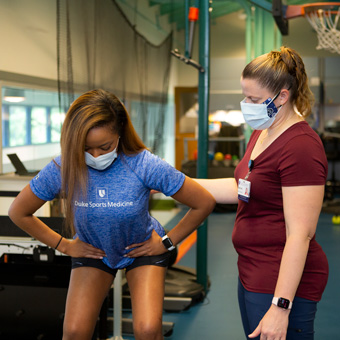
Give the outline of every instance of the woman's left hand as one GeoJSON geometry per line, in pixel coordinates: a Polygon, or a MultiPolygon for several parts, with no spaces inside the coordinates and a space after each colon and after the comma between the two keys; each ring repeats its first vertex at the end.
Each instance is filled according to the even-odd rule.
{"type": "Polygon", "coordinates": [[[160,237],[155,230],[153,230],[150,238],[147,240],[141,243],[133,244],[125,248],[128,250],[129,249],[133,249],[125,256],[129,257],[134,257],[132,258],[143,256],[150,256],[159,255],[164,253],[167,251],[164,246],[160,237]]]}
{"type": "Polygon", "coordinates": [[[267,312],[262,319],[257,327],[248,337],[251,338],[257,338],[261,333],[260,340],[285,340],[288,326],[288,318],[290,311],[281,308],[274,305],[271,305],[270,309],[267,312]]]}

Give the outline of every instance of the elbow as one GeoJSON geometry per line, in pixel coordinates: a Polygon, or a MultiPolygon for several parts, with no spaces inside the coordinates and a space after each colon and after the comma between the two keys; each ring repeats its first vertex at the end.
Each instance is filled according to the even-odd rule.
{"type": "Polygon", "coordinates": [[[209,215],[214,209],[216,205],[216,201],[215,199],[212,195],[208,195],[211,196],[207,199],[206,204],[206,208],[208,212],[209,215]]]}
{"type": "Polygon", "coordinates": [[[13,223],[17,224],[20,214],[17,208],[16,202],[14,201],[10,206],[8,210],[8,215],[10,219],[11,219],[13,223]]]}
{"type": "Polygon", "coordinates": [[[13,220],[12,215],[13,217],[13,210],[12,205],[11,205],[8,210],[8,215],[11,220],[13,220]]]}
{"type": "Polygon", "coordinates": [[[8,215],[11,220],[15,223],[15,215],[16,217],[15,208],[13,207],[13,203],[12,203],[8,210],[8,215]]]}

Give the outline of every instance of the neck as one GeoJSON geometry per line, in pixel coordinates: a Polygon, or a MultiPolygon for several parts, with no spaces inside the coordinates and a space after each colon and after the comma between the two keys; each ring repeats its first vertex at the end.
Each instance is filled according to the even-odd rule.
{"type": "Polygon", "coordinates": [[[274,122],[271,127],[268,128],[267,131],[268,136],[274,135],[278,133],[281,133],[291,126],[298,122],[303,121],[304,119],[298,115],[296,113],[293,109],[283,111],[283,107],[278,114],[274,122]]]}

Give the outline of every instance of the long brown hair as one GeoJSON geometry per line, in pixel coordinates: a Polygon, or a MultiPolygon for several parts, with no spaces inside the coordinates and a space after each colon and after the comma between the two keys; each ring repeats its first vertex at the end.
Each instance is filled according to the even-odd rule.
{"type": "Polygon", "coordinates": [[[117,151],[130,155],[143,151],[146,147],[137,134],[132,124],[126,109],[120,100],[113,94],[101,89],[96,89],[83,94],[72,103],[66,115],[61,131],[61,168],[62,192],[64,204],[66,228],[74,235],[74,207],[73,202],[80,197],[86,197],[88,177],[88,170],[85,161],[85,143],[88,132],[93,128],[107,126],[111,128],[113,133],[117,133],[120,137],[117,151]]]}
{"type": "Polygon", "coordinates": [[[274,93],[278,93],[281,89],[285,88],[290,90],[290,101],[304,118],[311,114],[312,107],[314,103],[314,96],[309,87],[308,83],[308,79],[302,59],[296,51],[290,48],[282,46],[279,51],[271,51],[270,53],[259,56],[249,63],[242,72],[242,78],[249,78],[257,80],[262,86],[270,90],[274,93]]]}

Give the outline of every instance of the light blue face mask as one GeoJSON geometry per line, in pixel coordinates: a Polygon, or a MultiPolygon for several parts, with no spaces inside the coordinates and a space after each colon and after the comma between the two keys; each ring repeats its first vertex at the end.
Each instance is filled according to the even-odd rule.
{"type": "Polygon", "coordinates": [[[85,152],[85,163],[92,168],[96,169],[97,170],[104,170],[110,166],[117,157],[117,152],[118,144],[119,140],[118,140],[116,148],[112,151],[108,153],[101,155],[97,157],[92,156],[89,152],[85,152]]]}
{"type": "Polygon", "coordinates": [[[251,127],[256,130],[263,130],[269,128],[273,123],[277,114],[282,106],[278,108],[275,106],[274,101],[280,93],[280,91],[273,99],[269,98],[264,102],[260,104],[246,103],[244,99],[240,104],[242,113],[244,117],[246,123],[251,127]]]}

